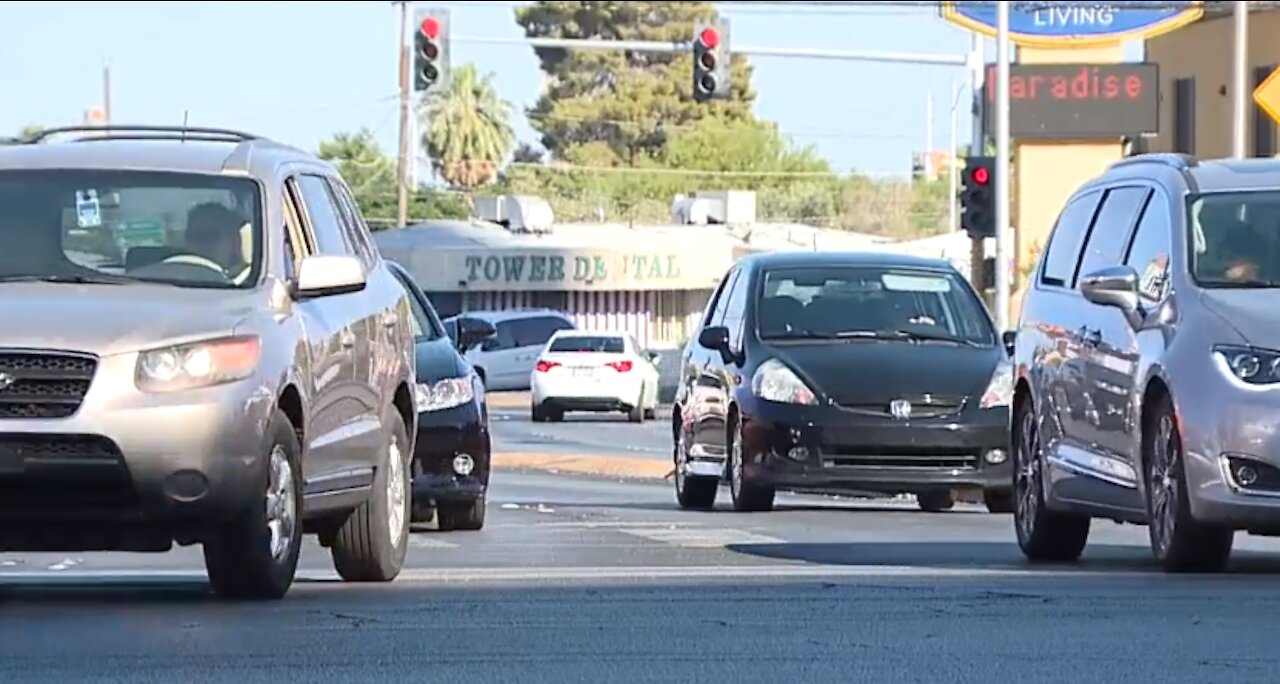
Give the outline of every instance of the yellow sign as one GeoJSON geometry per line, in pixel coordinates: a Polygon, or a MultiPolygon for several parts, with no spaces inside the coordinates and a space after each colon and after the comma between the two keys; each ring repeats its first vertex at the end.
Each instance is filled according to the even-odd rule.
{"type": "Polygon", "coordinates": [[[1276,68],[1254,91],[1253,96],[1255,103],[1274,121],[1280,124],[1280,68],[1276,68]]]}

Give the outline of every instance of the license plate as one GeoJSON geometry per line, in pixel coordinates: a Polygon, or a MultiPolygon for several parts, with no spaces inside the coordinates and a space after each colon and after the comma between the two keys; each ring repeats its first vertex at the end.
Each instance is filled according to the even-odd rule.
{"type": "Polygon", "coordinates": [[[573,377],[592,377],[594,374],[594,369],[589,367],[581,367],[573,369],[573,377]]]}

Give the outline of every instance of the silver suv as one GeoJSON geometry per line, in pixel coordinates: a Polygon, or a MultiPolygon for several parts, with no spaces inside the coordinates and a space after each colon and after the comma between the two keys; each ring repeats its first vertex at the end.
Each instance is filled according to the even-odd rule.
{"type": "Polygon", "coordinates": [[[0,150],[0,306],[5,324],[0,336],[0,552],[167,551],[174,545],[202,544],[211,586],[219,595],[266,599],[283,598],[294,579],[304,530],[330,549],[338,574],[347,581],[391,581],[405,562],[410,507],[408,461],[415,432],[413,339],[407,295],[379,256],[351,194],[333,167],[305,152],[243,133],[213,129],[116,127],[57,129],[0,150]]]}
{"type": "Polygon", "coordinates": [[[1236,530],[1270,536],[1280,535],[1280,264],[1280,159],[1199,161],[1179,155],[1157,154],[1124,159],[1077,190],[1060,214],[1026,295],[1015,343],[1016,383],[1013,418],[1017,538],[1025,554],[1033,560],[1070,561],[1082,555],[1093,517],[1147,526],[1154,557],[1169,571],[1219,571],[1227,566],[1236,530]]]}

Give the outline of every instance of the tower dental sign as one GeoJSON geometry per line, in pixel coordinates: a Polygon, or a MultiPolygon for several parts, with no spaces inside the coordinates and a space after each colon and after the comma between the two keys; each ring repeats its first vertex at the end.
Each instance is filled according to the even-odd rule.
{"type": "MultiPolygon", "coordinates": [[[[1010,135],[1017,138],[1068,139],[1105,139],[1156,133],[1159,126],[1159,68],[1153,63],[1011,65],[1009,89],[1010,109],[1010,135]]],[[[996,78],[994,66],[989,66],[984,89],[987,103],[994,103],[996,78]]],[[[989,113],[994,110],[994,105],[983,108],[989,113]]]]}
{"type": "Polygon", "coordinates": [[[463,278],[467,283],[523,286],[538,289],[583,286],[601,289],[621,285],[633,286],[648,283],[670,283],[681,278],[680,257],[673,254],[639,254],[617,253],[590,254],[502,253],[489,252],[480,254],[468,254],[463,257],[463,278]]]}
{"type": "MultiPolygon", "coordinates": [[[[1168,0],[1158,3],[1044,1],[1040,2],[1009,2],[1009,41],[1021,46],[1050,48],[1113,45],[1122,41],[1146,39],[1181,28],[1203,17],[1203,2],[1182,2],[1168,0]]],[[[941,9],[943,20],[994,38],[997,33],[996,2],[967,1],[963,2],[943,2],[941,9]]]]}

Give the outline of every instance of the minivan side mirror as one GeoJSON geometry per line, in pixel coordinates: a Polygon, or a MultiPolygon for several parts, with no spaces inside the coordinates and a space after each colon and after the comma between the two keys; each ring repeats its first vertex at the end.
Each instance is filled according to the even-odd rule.
{"type": "Polygon", "coordinates": [[[1138,292],[1139,276],[1135,269],[1126,265],[1118,265],[1104,268],[1085,275],[1081,281],[1081,292],[1087,300],[1098,305],[1116,307],[1129,316],[1139,309],[1139,297],[1138,292]]]}
{"type": "Polygon", "coordinates": [[[477,319],[465,318],[458,321],[458,334],[456,342],[460,352],[465,352],[475,345],[488,339],[496,334],[496,328],[489,322],[477,319]]]}
{"type": "Polygon", "coordinates": [[[703,329],[700,333],[698,339],[699,344],[709,350],[725,352],[729,351],[729,331],[727,327],[723,326],[713,326],[703,329]]]}
{"type": "Polygon", "coordinates": [[[1017,333],[1015,330],[1007,330],[1002,333],[1001,338],[1002,342],[1008,353],[1012,356],[1014,352],[1016,343],[1017,333]]]}
{"type": "Polygon", "coordinates": [[[304,258],[299,266],[294,288],[294,297],[298,299],[313,298],[358,292],[365,288],[367,282],[363,264],[357,257],[343,255],[315,255],[304,258]]]}

